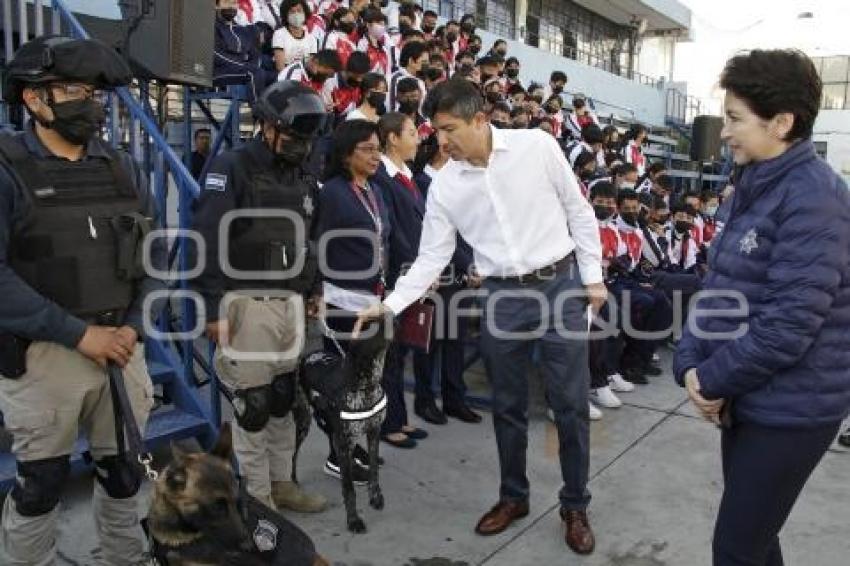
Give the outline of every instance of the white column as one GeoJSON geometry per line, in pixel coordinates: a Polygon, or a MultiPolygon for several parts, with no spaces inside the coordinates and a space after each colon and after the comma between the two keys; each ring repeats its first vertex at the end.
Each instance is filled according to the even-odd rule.
{"type": "Polygon", "coordinates": [[[515,0],[515,32],[514,39],[527,44],[527,37],[526,24],[528,9],[528,0],[515,0]]]}

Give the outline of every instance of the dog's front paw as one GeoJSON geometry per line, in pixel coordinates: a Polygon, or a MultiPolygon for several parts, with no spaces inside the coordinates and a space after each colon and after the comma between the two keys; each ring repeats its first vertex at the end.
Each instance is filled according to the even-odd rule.
{"type": "Polygon", "coordinates": [[[378,510],[382,510],[385,506],[385,502],[383,494],[380,491],[371,495],[369,500],[370,506],[374,509],[378,510]]]}
{"type": "Polygon", "coordinates": [[[362,519],[358,517],[354,517],[356,518],[348,520],[348,530],[354,533],[359,534],[366,533],[367,529],[366,525],[362,519]]]}

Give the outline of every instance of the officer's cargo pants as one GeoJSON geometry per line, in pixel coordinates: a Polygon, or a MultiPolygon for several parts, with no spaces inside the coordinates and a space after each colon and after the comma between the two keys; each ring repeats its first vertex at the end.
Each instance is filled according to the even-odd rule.
{"type": "MultiPolygon", "coordinates": [[[[21,512],[11,495],[6,497],[2,519],[2,544],[10,566],[36,566],[52,564],[56,556],[56,528],[59,515],[58,500],[67,470],[67,461],[82,430],[89,443],[90,452],[95,461],[117,454],[116,430],[108,376],[105,370],[76,351],[55,343],[33,342],[27,352],[27,372],[17,380],[0,377],[0,406],[7,430],[14,435],[13,451],[19,464],[45,470],[50,477],[38,478],[33,482],[47,487],[48,493],[37,494],[51,503],[43,505],[45,513],[21,512]],[[41,467],[38,463],[51,461],[59,464],[41,467]]],[[[141,563],[143,556],[143,544],[138,519],[138,494],[121,498],[110,497],[99,482],[94,482],[93,508],[104,563],[116,566],[141,563]]],[[[130,361],[123,373],[128,394],[139,429],[144,430],[153,402],[153,388],[145,363],[143,346],[138,344],[130,361]]]]}
{"type": "MultiPolygon", "coordinates": [[[[218,347],[215,358],[215,368],[222,382],[233,391],[271,385],[275,376],[295,371],[304,347],[305,333],[304,302],[300,295],[291,295],[285,299],[266,300],[243,297],[233,299],[227,307],[228,319],[230,329],[229,348],[218,347]]],[[[258,432],[249,432],[237,424],[233,429],[234,450],[242,477],[249,493],[261,501],[273,507],[271,492],[271,482],[290,481],[295,444],[295,427],[291,412],[283,418],[270,417],[266,426],[258,432]]]]}

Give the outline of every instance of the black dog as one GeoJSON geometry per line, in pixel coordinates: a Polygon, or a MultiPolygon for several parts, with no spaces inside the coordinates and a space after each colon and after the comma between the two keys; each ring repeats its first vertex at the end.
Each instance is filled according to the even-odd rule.
{"type": "Polygon", "coordinates": [[[358,438],[366,434],[369,459],[369,503],[375,509],[384,509],[384,499],[378,480],[378,451],[381,427],[386,413],[386,398],[381,384],[384,360],[389,342],[382,325],[374,325],[364,330],[364,337],[350,341],[347,355],[317,351],[304,359],[301,376],[310,392],[311,402],[318,413],[325,415],[332,433],[341,469],[343,495],[346,511],[348,530],[360,534],[366,531],[366,525],[357,513],[353,477],[354,453],[358,438]]]}
{"type": "Polygon", "coordinates": [[[313,542],[306,534],[279,514],[261,503],[238,486],[231,467],[232,445],[229,424],[224,424],[217,444],[210,453],[191,453],[172,447],[173,460],[161,474],[156,483],[147,525],[152,541],[152,553],[157,563],[164,566],[230,565],[235,566],[328,566],[327,562],[317,554],[313,542]]]}

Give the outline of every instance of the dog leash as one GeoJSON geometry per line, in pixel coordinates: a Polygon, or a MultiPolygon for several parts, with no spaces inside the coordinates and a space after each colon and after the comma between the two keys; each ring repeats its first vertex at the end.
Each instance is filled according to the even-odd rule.
{"type": "Polygon", "coordinates": [[[317,317],[322,326],[324,335],[328,337],[334,345],[340,354],[343,359],[347,357],[346,353],[338,341],[336,337],[336,333],[329,327],[324,316],[317,317]]]}
{"type": "Polygon", "coordinates": [[[153,467],[153,458],[150,452],[145,451],[144,443],[142,436],[133,414],[132,408],[126,388],[122,371],[114,362],[108,362],[107,369],[113,402],[114,417],[119,456],[126,457],[131,461],[135,461],[144,468],[145,476],[152,482],[158,480],[158,473],[153,467]],[[125,446],[125,430],[128,438],[125,446]]]}

